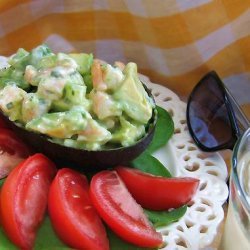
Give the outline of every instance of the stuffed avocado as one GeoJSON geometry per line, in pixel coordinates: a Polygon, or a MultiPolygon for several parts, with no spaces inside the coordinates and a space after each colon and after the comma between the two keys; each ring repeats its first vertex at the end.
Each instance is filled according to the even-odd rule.
{"type": "Polygon", "coordinates": [[[46,135],[54,142],[70,147],[91,150],[98,150],[117,147],[126,147],[134,144],[146,134],[147,125],[152,116],[155,104],[148,95],[139,79],[137,71],[137,65],[133,63],[113,66],[95,59],[92,54],[81,53],[77,54],[54,53],[45,45],[41,45],[29,52],[21,48],[8,60],[9,66],[0,71],[0,109],[11,120],[28,130],[46,135]]]}

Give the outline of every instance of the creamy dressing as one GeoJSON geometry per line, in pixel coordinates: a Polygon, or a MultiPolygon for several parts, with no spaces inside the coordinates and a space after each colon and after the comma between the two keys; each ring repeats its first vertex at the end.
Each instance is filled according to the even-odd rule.
{"type": "MultiPolygon", "coordinates": [[[[238,196],[238,192],[233,182],[231,180],[231,185],[229,205],[224,231],[220,248],[220,250],[233,250],[237,249],[244,250],[250,250],[250,214],[247,210],[242,204],[238,196]]],[[[250,191],[249,193],[250,187],[250,152],[246,152],[242,157],[238,164],[239,172],[238,176],[241,184],[243,188],[243,191],[245,195],[246,200],[250,205],[250,191]]]]}
{"type": "Polygon", "coordinates": [[[241,164],[241,170],[239,176],[239,177],[242,182],[243,189],[246,199],[249,205],[250,203],[250,152],[244,155],[239,163],[240,166],[241,164]]]}
{"type": "Polygon", "coordinates": [[[93,110],[98,117],[98,118],[102,120],[109,117],[116,116],[120,116],[122,115],[122,111],[120,107],[119,108],[119,103],[117,103],[113,100],[111,96],[104,92],[100,91],[96,91],[91,93],[90,98],[92,100],[93,106],[93,110]]]}
{"type": "Polygon", "coordinates": [[[28,130],[47,135],[56,142],[67,146],[92,150],[98,150],[104,147],[108,148],[133,145],[146,134],[146,126],[152,116],[154,104],[148,95],[139,79],[136,63],[129,63],[122,69],[97,60],[93,60],[93,56],[84,53],[76,54],[54,53],[45,45],[41,45],[29,52],[21,48],[16,53],[8,59],[8,67],[0,71],[0,109],[12,120],[22,125],[28,130]]]}
{"type": "Polygon", "coordinates": [[[219,249],[220,250],[237,250],[235,249],[244,250],[249,250],[250,248],[250,241],[249,236],[247,236],[244,232],[240,221],[236,211],[234,210],[231,199],[229,202],[228,212],[223,235],[221,245],[219,249]]]}

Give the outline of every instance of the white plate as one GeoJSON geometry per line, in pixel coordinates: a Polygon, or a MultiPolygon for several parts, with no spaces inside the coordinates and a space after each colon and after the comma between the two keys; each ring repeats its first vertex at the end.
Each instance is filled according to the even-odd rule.
{"type": "Polygon", "coordinates": [[[227,167],[222,157],[217,153],[205,153],[198,149],[189,134],[186,122],[186,104],[180,100],[178,96],[167,88],[157,84],[151,83],[147,77],[141,75],[141,78],[152,92],[158,105],[166,109],[172,116],[176,131],[166,146],[158,151],[154,154],[170,171],[175,176],[186,176],[198,178],[200,181],[200,186],[195,196],[189,205],[186,214],[177,222],[165,227],[159,229],[162,234],[167,245],[163,250],[188,249],[196,250],[208,247],[214,240],[218,232],[218,228],[224,217],[223,205],[228,197],[228,188],[226,182],[228,176],[227,167]]]}

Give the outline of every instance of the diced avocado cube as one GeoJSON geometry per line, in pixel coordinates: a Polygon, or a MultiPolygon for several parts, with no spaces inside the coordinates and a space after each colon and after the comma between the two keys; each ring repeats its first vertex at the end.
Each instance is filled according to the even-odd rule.
{"type": "Polygon", "coordinates": [[[120,68],[116,67],[113,67],[109,64],[105,64],[103,67],[103,79],[106,84],[108,88],[109,89],[114,91],[118,88],[119,88],[124,78],[124,76],[120,68]]]}
{"type": "Polygon", "coordinates": [[[135,144],[145,133],[145,126],[141,124],[136,123],[132,124],[134,123],[127,121],[122,115],[120,118],[120,128],[113,133],[111,141],[115,143],[119,143],[123,146],[125,147],[128,146],[135,144]]]}
{"type": "Polygon", "coordinates": [[[51,78],[41,78],[37,89],[37,94],[42,97],[52,101],[61,99],[63,95],[64,85],[65,87],[66,83],[65,79],[61,78],[57,79],[58,78],[49,77],[51,78]]]}
{"type": "Polygon", "coordinates": [[[28,93],[24,98],[22,105],[22,113],[23,121],[26,122],[39,117],[44,114],[48,112],[51,104],[51,102],[49,101],[38,97],[38,95],[34,93],[28,93]]]}
{"type": "Polygon", "coordinates": [[[146,124],[149,120],[151,118],[152,114],[153,105],[149,98],[147,93],[144,88],[138,76],[137,71],[137,65],[134,63],[128,63],[125,68],[123,72],[125,74],[125,78],[120,86],[114,94],[114,99],[121,103],[123,109],[126,114],[133,119],[139,122],[146,124]]]}
{"type": "Polygon", "coordinates": [[[37,68],[51,68],[56,66],[57,58],[57,56],[55,54],[51,53],[50,54],[43,56],[37,63],[37,68]]]}
{"type": "Polygon", "coordinates": [[[81,74],[86,75],[84,74],[89,74],[90,72],[93,61],[93,54],[79,53],[80,54],[72,53],[68,55],[75,60],[78,66],[78,70],[81,74]]]}
{"type": "Polygon", "coordinates": [[[85,96],[86,92],[86,86],[84,86],[73,84],[66,84],[63,90],[63,94],[62,98],[58,100],[54,100],[52,104],[52,109],[56,111],[65,111],[71,109],[73,106],[78,105],[83,107],[88,110],[89,108],[90,103],[89,102],[86,98],[85,96]]]}
{"type": "Polygon", "coordinates": [[[116,116],[120,116],[122,113],[121,107],[120,107],[119,103],[113,100],[113,97],[105,92],[101,91],[92,90],[89,96],[92,101],[92,108],[93,112],[98,118],[98,119],[102,120],[109,117],[116,116]]]}
{"type": "Polygon", "coordinates": [[[30,54],[30,64],[36,67],[38,67],[39,63],[40,63],[41,59],[51,54],[53,54],[49,47],[47,45],[43,44],[44,45],[41,45],[33,49],[30,54]]]}
{"type": "Polygon", "coordinates": [[[77,71],[73,72],[75,73],[70,74],[67,78],[67,83],[78,85],[83,85],[83,86],[85,85],[84,82],[83,78],[79,72],[77,71]]]}
{"type": "Polygon", "coordinates": [[[84,82],[87,87],[87,91],[85,92],[90,93],[93,88],[93,85],[92,78],[91,74],[85,74],[87,75],[83,75],[84,82]]]}
{"type": "Polygon", "coordinates": [[[30,86],[30,84],[25,80],[23,71],[19,69],[16,69],[12,67],[9,68],[1,72],[2,73],[2,77],[0,74],[0,89],[8,85],[15,85],[23,89],[27,90],[30,86]]]}
{"type": "Polygon", "coordinates": [[[11,74],[10,78],[15,82],[17,86],[21,88],[26,90],[27,89],[31,86],[30,85],[24,78],[24,72],[22,70],[18,69],[13,69],[11,73],[11,74]]]}
{"type": "Polygon", "coordinates": [[[111,133],[105,128],[95,120],[91,119],[88,119],[87,125],[85,129],[79,132],[79,135],[77,139],[79,141],[84,141],[85,143],[89,143],[89,147],[90,145],[94,146],[94,144],[104,144],[111,139],[111,133]]]}
{"type": "Polygon", "coordinates": [[[65,112],[62,112],[48,113],[41,116],[32,120],[26,124],[26,129],[34,131],[48,135],[52,137],[61,138],[70,138],[74,135],[85,129],[87,125],[87,120],[82,113],[75,111],[69,111],[65,112]]]}
{"type": "Polygon", "coordinates": [[[18,49],[17,53],[10,57],[8,61],[9,64],[16,69],[24,70],[25,68],[29,63],[30,57],[30,53],[23,49],[23,48],[19,48],[21,49],[18,49]]]}
{"type": "Polygon", "coordinates": [[[9,119],[13,121],[22,121],[22,114],[21,112],[22,104],[24,97],[26,94],[26,92],[20,88],[14,85],[7,85],[7,86],[3,88],[0,92],[0,107],[3,112],[7,115],[8,115],[9,119]]]}

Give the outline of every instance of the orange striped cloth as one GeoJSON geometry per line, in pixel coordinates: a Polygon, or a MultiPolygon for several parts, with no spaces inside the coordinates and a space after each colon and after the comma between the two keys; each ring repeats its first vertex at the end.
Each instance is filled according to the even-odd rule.
{"type": "Polygon", "coordinates": [[[0,0],[0,55],[9,55],[13,53],[20,47],[30,49],[41,43],[46,43],[56,51],[75,51],[88,53],[93,52],[94,56],[112,63],[117,60],[125,62],[132,61],[137,63],[141,72],[149,76],[153,82],[159,83],[168,87],[183,97],[187,96],[200,78],[211,69],[216,70],[239,102],[244,108],[248,116],[250,116],[250,0],[115,0],[30,0],[0,0]]]}

